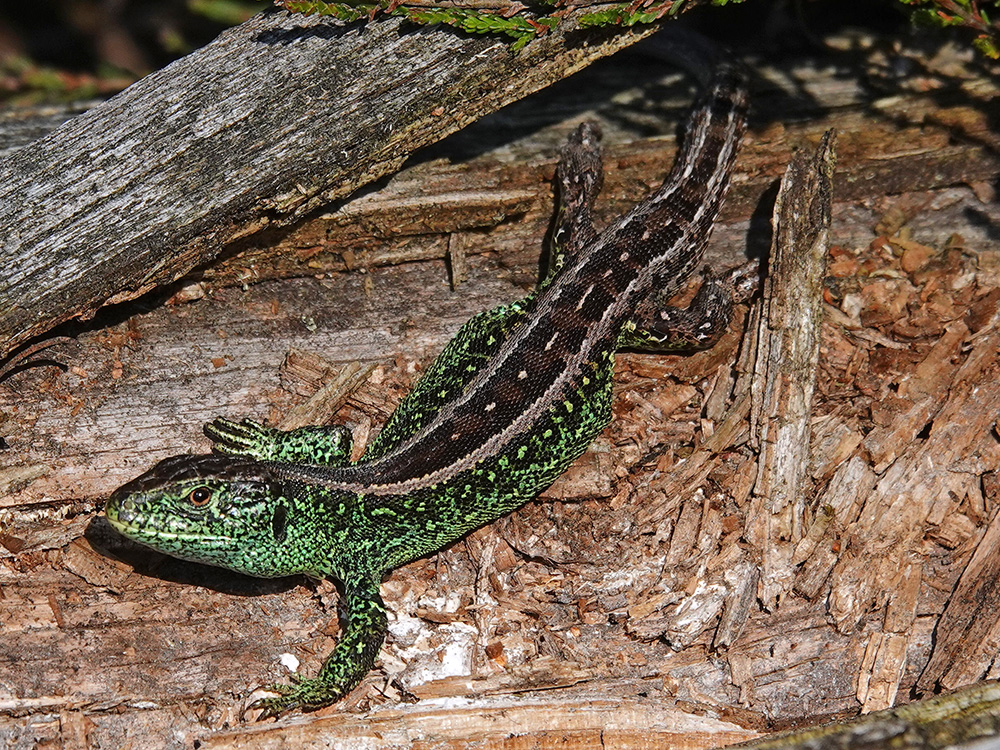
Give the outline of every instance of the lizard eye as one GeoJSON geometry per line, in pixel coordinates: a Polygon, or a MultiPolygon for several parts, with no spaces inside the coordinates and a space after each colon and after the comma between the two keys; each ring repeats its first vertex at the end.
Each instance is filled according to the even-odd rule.
{"type": "Polygon", "coordinates": [[[207,487],[197,487],[190,492],[188,498],[192,505],[198,507],[206,505],[212,499],[212,493],[207,487]]]}

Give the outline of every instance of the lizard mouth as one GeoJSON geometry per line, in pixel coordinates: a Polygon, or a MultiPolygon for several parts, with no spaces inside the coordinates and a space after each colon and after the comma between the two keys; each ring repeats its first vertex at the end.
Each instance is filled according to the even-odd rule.
{"type": "Polygon", "coordinates": [[[152,517],[148,517],[139,512],[112,501],[106,506],[105,515],[112,527],[124,536],[139,542],[149,544],[156,541],[167,542],[192,543],[201,548],[223,548],[232,545],[232,538],[226,536],[214,535],[193,531],[179,531],[162,528],[152,517]]]}
{"type": "Polygon", "coordinates": [[[144,541],[152,539],[167,541],[196,542],[201,546],[222,547],[228,546],[233,540],[229,537],[206,535],[198,533],[190,533],[174,532],[153,528],[147,525],[137,525],[124,523],[108,518],[114,528],[125,536],[137,541],[144,541]]]}

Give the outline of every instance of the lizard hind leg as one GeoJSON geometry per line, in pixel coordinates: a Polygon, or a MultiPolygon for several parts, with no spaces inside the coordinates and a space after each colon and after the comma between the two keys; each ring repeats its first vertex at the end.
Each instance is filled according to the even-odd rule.
{"type": "Polygon", "coordinates": [[[716,275],[707,272],[701,287],[687,309],[666,305],[657,289],[638,307],[634,315],[623,327],[618,344],[619,349],[635,349],[652,351],[694,350],[712,347],[727,329],[731,320],[734,303],[745,301],[757,290],[759,267],[755,260],[716,275]]]}
{"type": "Polygon", "coordinates": [[[214,441],[213,451],[224,455],[248,457],[260,461],[318,465],[335,467],[349,465],[353,444],[353,437],[350,429],[343,425],[309,426],[287,431],[271,428],[249,419],[235,422],[222,418],[218,418],[204,426],[205,434],[214,441]]]}
{"type": "Polygon", "coordinates": [[[585,245],[597,237],[592,215],[594,202],[603,185],[603,166],[599,142],[602,134],[596,123],[584,122],[570,136],[562,150],[556,173],[558,188],[558,204],[552,232],[547,272],[539,286],[544,289],[565,263],[568,256],[577,252],[585,245]]]}

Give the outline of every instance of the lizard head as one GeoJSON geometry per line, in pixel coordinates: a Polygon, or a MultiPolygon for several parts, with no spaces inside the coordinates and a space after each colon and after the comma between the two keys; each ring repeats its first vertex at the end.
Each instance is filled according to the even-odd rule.
{"type": "Polygon", "coordinates": [[[308,544],[297,544],[293,520],[295,502],[286,496],[282,484],[266,465],[246,459],[215,455],[188,455],[167,458],[139,477],[117,489],[108,500],[105,513],[112,526],[125,537],[173,557],[222,567],[260,577],[276,577],[300,573],[324,576],[308,544]]]}

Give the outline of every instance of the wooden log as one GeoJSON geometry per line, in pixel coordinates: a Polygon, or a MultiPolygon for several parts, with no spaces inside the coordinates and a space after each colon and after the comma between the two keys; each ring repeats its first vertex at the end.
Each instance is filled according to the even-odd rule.
{"type": "Polygon", "coordinates": [[[1000,742],[1000,683],[992,681],[893,709],[885,709],[848,722],[788,732],[735,746],[732,750],[848,750],[866,747],[891,747],[895,750],[946,750],[952,748],[975,750],[996,747],[1000,742]]]}
{"type": "Polygon", "coordinates": [[[274,224],[283,224],[398,168],[412,151],[435,141],[507,103],[531,93],[652,32],[650,26],[584,38],[560,30],[544,36],[515,55],[504,41],[437,30],[408,28],[396,18],[371,25],[339,25],[326,19],[269,11],[227,31],[210,44],[135,83],[124,92],[8,156],[0,166],[0,233],[4,262],[0,268],[0,355],[71,316],[89,318],[100,305],[131,299],[215,256],[226,243],[274,224]]]}

